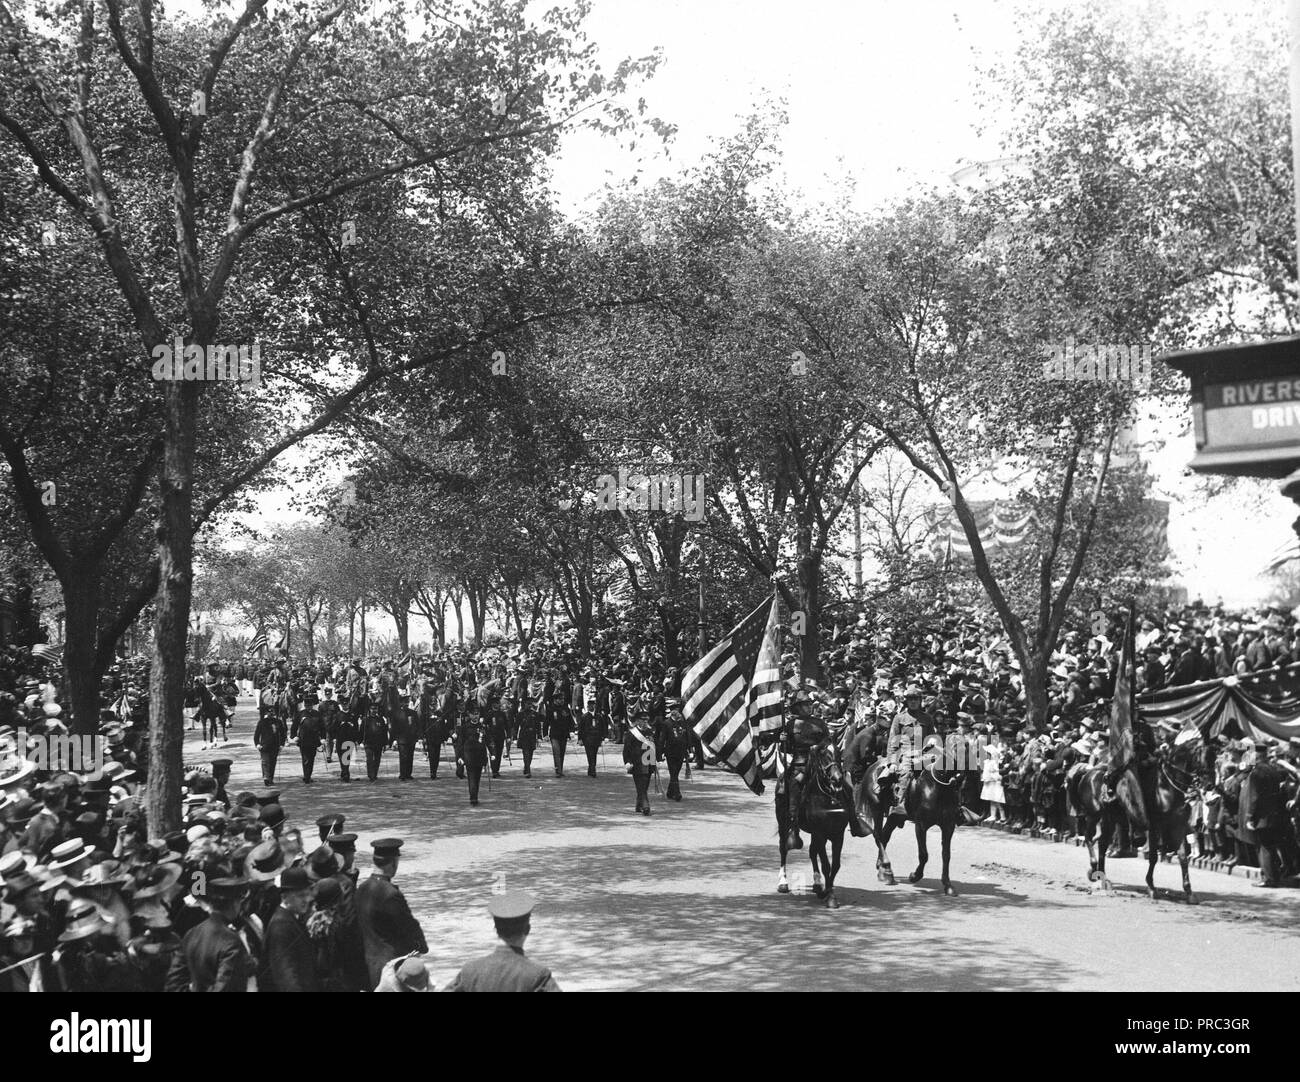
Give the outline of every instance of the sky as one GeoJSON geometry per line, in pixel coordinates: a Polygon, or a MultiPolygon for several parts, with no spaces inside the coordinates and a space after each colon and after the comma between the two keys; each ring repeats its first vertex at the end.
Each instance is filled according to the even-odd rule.
{"type": "MultiPolygon", "coordinates": [[[[665,60],[643,90],[650,111],[679,127],[669,150],[630,150],[582,131],[566,137],[552,176],[560,206],[577,217],[593,209],[606,186],[639,175],[642,185],[697,164],[718,138],[739,131],[743,119],[765,95],[785,99],[789,120],[782,139],[779,179],[810,203],[829,201],[851,179],[858,210],[885,203],[919,186],[948,183],[961,166],[1001,156],[995,134],[978,135],[974,96],[980,85],[979,70],[1011,56],[1018,39],[1018,4],[989,0],[799,0],[595,0],[587,29],[608,72],[622,56],[640,57],[661,46],[665,60]]],[[[1175,571],[1193,595],[1243,606],[1263,600],[1271,585],[1260,573],[1271,554],[1288,539],[1298,508],[1278,494],[1275,482],[1242,482],[1238,491],[1206,504],[1186,467],[1195,447],[1176,417],[1159,432],[1139,433],[1157,478],[1157,495],[1171,501],[1170,536],[1175,571]]],[[[284,520],[282,493],[263,498],[255,521],[265,525],[284,520]]],[[[1214,4],[1179,0],[1178,14],[1214,4]]]]}

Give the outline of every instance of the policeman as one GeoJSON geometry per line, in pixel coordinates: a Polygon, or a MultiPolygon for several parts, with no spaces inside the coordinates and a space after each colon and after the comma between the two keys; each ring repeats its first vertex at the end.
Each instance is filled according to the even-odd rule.
{"type": "Polygon", "coordinates": [[[258,748],[261,762],[264,784],[269,787],[273,784],[278,756],[288,738],[286,701],[288,697],[281,687],[282,674],[276,672],[272,681],[263,691],[259,708],[259,719],[254,734],[254,744],[258,748]]]}
{"type": "Polygon", "coordinates": [[[364,716],[362,734],[365,751],[367,779],[372,782],[377,780],[383,752],[390,739],[388,722],[386,717],[373,703],[364,716]]]}
{"type": "Polygon", "coordinates": [[[393,959],[413,952],[422,954],[427,953],[427,944],[423,933],[400,890],[391,882],[397,871],[402,838],[384,838],[372,842],[374,868],[369,878],[358,885],[356,893],[357,915],[362,937],[369,988],[375,988],[380,981],[384,965],[393,959]]]}
{"type": "Polygon", "coordinates": [[[316,705],[314,704],[303,713],[298,732],[298,743],[301,760],[303,783],[311,784],[316,757],[324,737],[324,725],[316,705]]]}
{"type": "Polygon", "coordinates": [[[496,932],[502,943],[491,954],[466,964],[444,991],[452,992],[558,992],[560,988],[549,970],[527,958],[524,952],[524,944],[531,930],[531,913],[536,903],[530,895],[521,891],[512,891],[493,898],[488,907],[496,932]]]}

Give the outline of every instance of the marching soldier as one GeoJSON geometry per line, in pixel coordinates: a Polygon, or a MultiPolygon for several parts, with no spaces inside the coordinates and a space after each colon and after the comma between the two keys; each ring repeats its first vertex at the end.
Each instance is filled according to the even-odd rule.
{"type": "Polygon", "coordinates": [[[584,711],[578,726],[577,736],[585,751],[588,765],[587,773],[589,777],[597,777],[596,762],[598,751],[608,734],[608,716],[596,713],[593,702],[593,710],[584,711]]]}
{"type": "Polygon", "coordinates": [[[337,726],[340,709],[339,703],[334,699],[334,688],[326,684],[323,690],[323,699],[317,709],[321,724],[321,728],[325,738],[327,764],[333,760],[334,751],[337,734],[337,726]]]}
{"type": "Polygon", "coordinates": [[[650,774],[656,766],[654,737],[649,727],[649,719],[644,707],[639,706],[634,709],[630,718],[623,748],[623,759],[633,777],[636,791],[636,803],[635,812],[647,816],[652,815],[648,793],[650,774]]]}
{"type": "Polygon", "coordinates": [[[415,711],[411,710],[404,696],[399,699],[391,718],[392,739],[396,742],[399,758],[399,780],[413,780],[414,758],[418,736],[415,711]]]}
{"type": "Polygon", "coordinates": [[[364,717],[362,735],[365,750],[367,778],[372,782],[377,780],[383,752],[390,740],[389,727],[386,717],[377,706],[372,705],[364,717]]]}
{"type": "Polygon", "coordinates": [[[369,878],[358,885],[356,892],[357,915],[362,937],[369,988],[375,988],[380,981],[385,963],[412,952],[423,954],[428,950],[425,937],[400,890],[391,882],[397,871],[402,839],[384,838],[372,842],[374,868],[369,878]]]}
{"type": "Polygon", "coordinates": [[[556,777],[562,777],[565,757],[569,737],[573,730],[573,721],[570,703],[571,697],[571,684],[567,675],[562,674],[561,679],[547,682],[549,699],[548,708],[547,733],[550,740],[556,777]]]}
{"type": "Polygon", "coordinates": [[[502,690],[500,697],[493,695],[483,715],[484,734],[490,759],[491,778],[500,778],[500,766],[509,732],[509,725],[506,709],[506,691],[502,690]]]}
{"type": "Polygon", "coordinates": [[[262,693],[259,708],[259,720],[254,733],[254,744],[259,749],[264,784],[269,787],[273,785],[278,755],[288,738],[286,713],[284,706],[287,695],[283,690],[280,683],[282,676],[277,672],[262,693]]]}
{"type": "Polygon", "coordinates": [[[539,720],[537,713],[526,696],[520,700],[516,716],[517,731],[516,742],[523,758],[523,777],[531,779],[531,765],[537,744],[539,720]]]}
{"type": "Polygon", "coordinates": [[[302,716],[298,733],[298,743],[302,766],[302,776],[305,784],[311,784],[315,760],[322,742],[324,726],[317,708],[314,704],[307,709],[302,716]]]}

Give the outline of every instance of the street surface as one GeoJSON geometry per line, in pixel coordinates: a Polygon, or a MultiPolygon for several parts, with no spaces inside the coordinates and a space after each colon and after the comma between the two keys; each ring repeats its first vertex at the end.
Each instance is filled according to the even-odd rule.
{"type": "MultiPolygon", "coordinates": [[[[737,778],[713,767],[693,774],[677,804],[651,789],[653,817],[633,815],[634,782],[623,770],[620,747],[605,745],[597,779],[587,778],[583,751],[571,743],[563,778],[555,778],[548,745],[540,749],[526,780],[517,748],[496,782],[484,777],[478,808],[469,807],[466,782],[456,779],[448,745],[435,782],[417,751],[416,781],[398,782],[396,751],[385,752],[378,782],[366,781],[363,754],[356,755],[349,785],[318,754],[314,784],[303,785],[297,747],[285,748],[275,777],[286,813],[311,849],[318,841],[315,819],[324,812],[341,812],[358,838],[357,866],[367,875],[370,840],[394,834],[406,840],[396,881],[423,927],[431,950],[426,963],[437,987],[446,984],[465,960],[492,950],[496,942],[485,906],[494,889],[527,889],[539,899],[527,952],[551,968],[563,988],[575,990],[1106,990],[1223,991],[1295,990],[1300,984],[1300,891],[1258,889],[1243,877],[1191,870],[1198,906],[1183,903],[1177,864],[1158,863],[1155,882],[1169,895],[1154,903],[1144,896],[1145,859],[1108,861],[1113,893],[1092,892],[1083,848],[964,827],[954,835],[951,879],[960,896],[946,899],[939,886],[939,832],[929,834],[930,862],[920,885],[905,883],[917,855],[911,824],[890,841],[898,887],[876,882],[874,842],[847,836],[836,892],[842,908],[830,912],[812,895],[780,895],[775,890],[779,861],[772,796],[754,797],[737,778]]],[[[203,752],[198,731],[186,732],[185,763],[200,766],[221,755],[234,759],[229,794],[262,788],[259,761],[251,742],[256,709],[242,698],[226,748],[203,752]]],[[[806,850],[790,854],[788,874],[811,881],[806,850]]]]}

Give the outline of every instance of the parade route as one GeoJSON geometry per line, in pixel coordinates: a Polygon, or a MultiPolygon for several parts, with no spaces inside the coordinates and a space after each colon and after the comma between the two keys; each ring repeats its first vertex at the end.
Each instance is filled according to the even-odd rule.
{"type": "MultiPolygon", "coordinates": [[[[1151,903],[1143,892],[1144,860],[1109,861],[1113,893],[1092,892],[1083,849],[974,829],[958,829],[953,842],[952,881],[960,897],[945,898],[938,884],[938,830],[930,834],[931,862],[919,886],[904,882],[916,860],[912,827],[897,833],[889,849],[900,885],[890,888],[875,881],[873,841],[846,837],[836,911],[827,911],[813,895],[779,895],[775,888],[779,860],[771,796],[754,797],[735,776],[714,768],[694,773],[676,804],[652,789],[653,817],[633,815],[633,781],[624,773],[619,747],[605,745],[597,779],[587,778],[582,750],[571,743],[564,778],[555,778],[548,748],[539,748],[531,779],[524,779],[518,749],[491,787],[485,774],[479,808],[472,808],[446,745],[436,782],[417,753],[416,780],[398,781],[396,752],[385,752],[378,782],[368,783],[361,763],[345,785],[320,753],[313,785],[303,785],[297,748],[284,749],[275,781],[290,822],[302,830],[308,850],[317,842],[315,819],[324,812],[341,812],[358,836],[357,868],[368,875],[370,840],[394,834],[406,839],[397,880],[428,937],[430,975],[441,988],[466,960],[493,949],[495,938],[485,906],[494,889],[527,889],[539,899],[528,953],[550,967],[563,988],[575,990],[1071,990],[1230,991],[1293,990],[1300,986],[1300,891],[1256,889],[1246,878],[1192,869],[1198,906],[1183,903],[1177,864],[1156,866],[1156,885],[1176,896],[1151,903]]],[[[243,699],[226,748],[203,752],[198,731],[186,731],[185,763],[198,765],[222,755],[234,760],[229,794],[262,788],[257,754],[250,741],[256,710],[243,699]]],[[[808,875],[806,850],[790,855],[789,876],[808,875]]]]}

